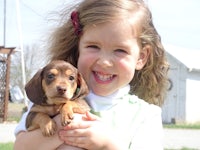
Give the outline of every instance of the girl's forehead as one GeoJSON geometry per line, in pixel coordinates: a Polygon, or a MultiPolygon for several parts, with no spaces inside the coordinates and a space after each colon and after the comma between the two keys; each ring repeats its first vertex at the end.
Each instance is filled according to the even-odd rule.
{"type": "Polygon", "coordinates": [[[125,34],[131,35],[135,37],[138,35],[136,35],[137,31],[137,25],[133,20],[127,19],[118,19],[114,20],[101,23],[95,24],[90,25],[85,27],[84,29],[84,33],[96,34],[94,33],[99,32],[105,35],[108,31],[111,35],[112,32],[113,35],[117,33],[122,34],[124,33],[125,34]],[[103,31],[105,32],[102,32],[103,31]]]}
{"type": "Polygon", "coordinates": [[[139,29],[143,21],[143,20],[147,20],[145,18],[144,11],[138,8],[133,9],[133,10],[126,8],[119,8],[117,7],[116,11],[110,11],[102,13],[102,11],[99,15],[99,13],[95,13],[90,16],[90,19],[88,16],[87,20],[85,17],[84,20],[83,27],[84,29],[82,30],[87,30],[87,29],[100,24],[105,24],[110,22],[112,23],[113,21],[113,29],[114,27],[116,22],[118,22],[125,25],[131,25],[132,29],[135,30],[136,30],[137,27],[139,31],[141,29],[139,29]]]}
{"type": "Polygon", "coordinates": [[[81,37],[81,42],[93,44],[101,44],[109,46],[125,46],[123,47],[129,46],[132,42],[137,40],[137,38],[134,30],[135,30],[133,26],[129,23],[127,21],[123,21],[117,20],[119,21],[113,21],[99,24],[88,27],[87,30],[84,31],[82,36],[81,37]]]}

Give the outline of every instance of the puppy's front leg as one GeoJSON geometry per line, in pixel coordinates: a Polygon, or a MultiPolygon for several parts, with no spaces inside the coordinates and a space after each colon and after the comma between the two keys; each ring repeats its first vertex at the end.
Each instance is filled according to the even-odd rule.
{"type": "Polygon", "coordinates": [[[65,103],[61,109],[61,123],[64,127],[65,126],[70,123],[73,119],[74,116],[72,115],[75,113],[84,114],[85,112],[90,110],[90,109],[86,102],[83,100],[75,99],[77,100],[71,101],[67,101],[67,103],[65,103]]]}
{"type": "Polygon", "coordinates": [[[32,124],[27,128],[28,131],[33,130],[37,128],[40,128],[41,130],[43,135],[46,136],[51,136],[55,134],[56,128],[56,124],[54,120],[50,118],[47,114],[39,112],[29,112],[33,114],[32,115],[34,115],[34,117],[31,117],[31,115],[29,121],[31,119],[32,124]]]}
{"type": "Polygon", "coordinates": [[[60,111],[61,115],[61,122],[62,126],[66,126],[67,124],[71,123],[71,122],[73,119],[73,108],[75,104],[75,102],[73,101],[67,101],[63,106],[61,109],[61,113],[60,111]]]}

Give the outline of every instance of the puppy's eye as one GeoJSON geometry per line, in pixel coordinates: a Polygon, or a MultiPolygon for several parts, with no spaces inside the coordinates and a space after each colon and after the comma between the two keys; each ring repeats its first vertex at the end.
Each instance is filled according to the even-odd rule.
{"type": "Polygon", "coordinates": [[[52,79],[56,76],[53,74],[48,74],[47,77],[48,79],[52,79]]]}
{"type": "Polygon", "coordinates": [[[74,76],[69,76],[69,80],[72,81],[75,79],[74,76]]]}

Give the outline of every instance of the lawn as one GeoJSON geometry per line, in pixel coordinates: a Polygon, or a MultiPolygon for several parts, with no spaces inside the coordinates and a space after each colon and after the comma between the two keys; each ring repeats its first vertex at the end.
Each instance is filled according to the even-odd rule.
{"type": "MultiPolygon", "coordinates": [[[[8,116],[6,122],[17,122],[19,121],[24,110],[25,105],[22,103],[13,103],[9,102],[8,106],[8,110],[7,114],[8,116]]],[[[0,150],[13,150],[14,143],[13,142],[10,142],[6,143],[0,143],[0,150]]]]}
{"type": "MultiPolygon", "coordinates": [[[[0,143],[0,150],[13,150],[14,143],[10,143],[12,142],[8,143],[0,143]]],[[[184,148],[178,149],[181,150],[196,150],[194,149],[188,148],[182,147],[184,148]]],[[[166,150],[178,150],[176,149],[163,149],[166,150]]]]}
{"type": "Polygon", "coordinates": [[[163,128],[169,128],[174,129],[172,128],[177,129],[200,129],[200,123],[191,124],[187,124],[181,123],[183,124],[166,124],[162,125],[165,127],[163,128]]]}
{"type": "Polygon", "coordinates": [[[8,143],[0,143],[0,150],[13,150],[14,143],[10,142],[8,143]]]}

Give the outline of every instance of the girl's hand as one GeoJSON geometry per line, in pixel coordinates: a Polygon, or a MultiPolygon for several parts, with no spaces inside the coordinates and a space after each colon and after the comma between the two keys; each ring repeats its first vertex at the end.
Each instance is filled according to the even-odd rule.
{"type": "Polygon", "coordinates": [[[82,120],[78,121],[73,121],[62,130],[60,130],[59,135],[61,140],[63,140],[66,144],[83,148],[90,150],[107,149],[117,149],[114,144],[117,144],[113,141],[114,137],[112,137],[111,129],[108,129],[104,123],[100,120],[100,118],[88,112],[87,112],[85,116],[82,117],[82,120]]]}

